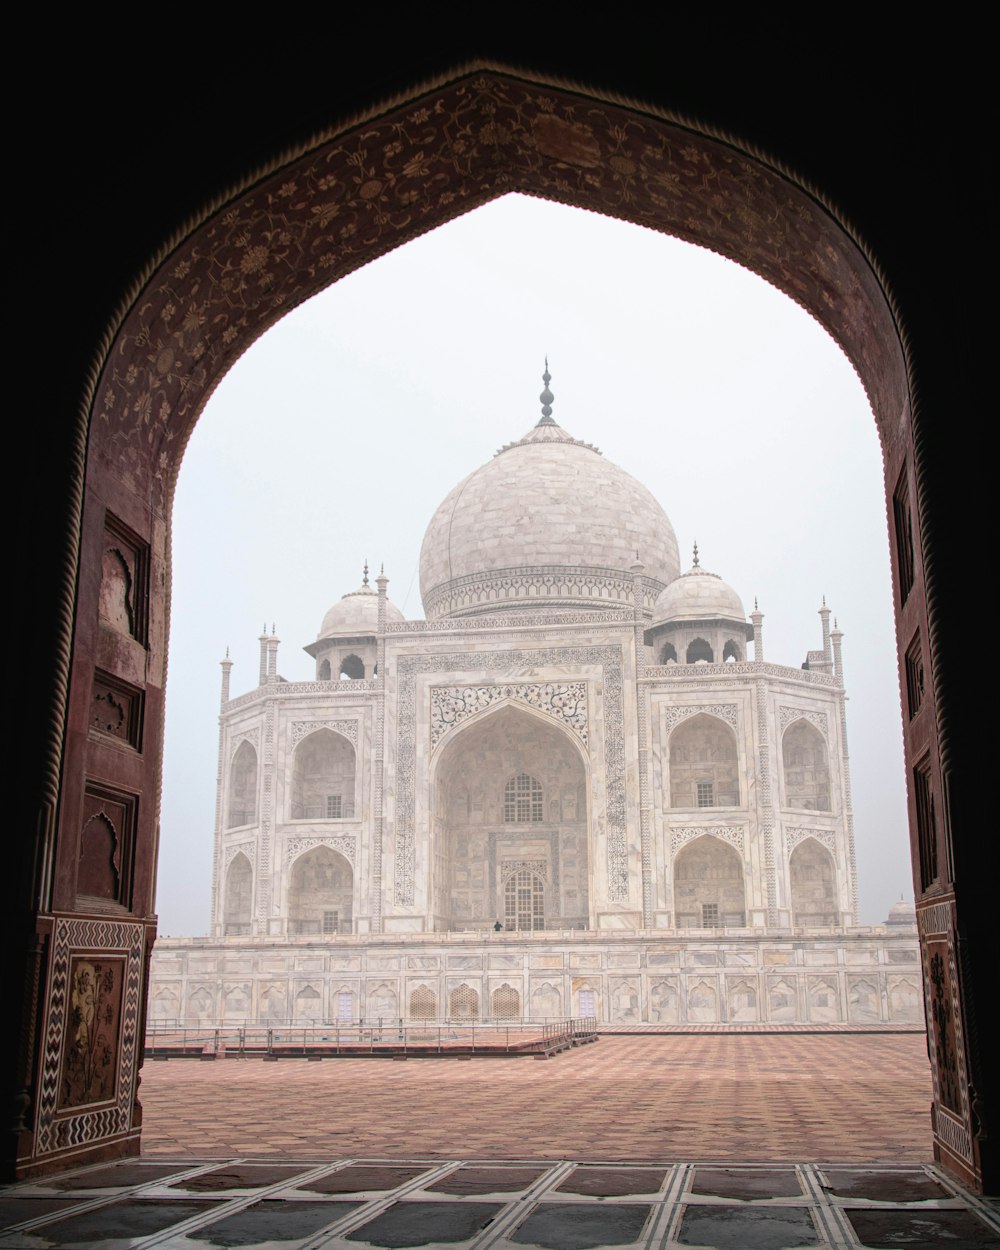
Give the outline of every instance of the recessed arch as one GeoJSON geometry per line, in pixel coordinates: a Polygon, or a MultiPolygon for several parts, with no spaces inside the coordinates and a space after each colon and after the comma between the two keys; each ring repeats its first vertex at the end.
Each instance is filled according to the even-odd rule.
{"type": "Polygon", "coordinates": [[[253,869],[248,856],[242,851],[237,851],[226,870],[223,900],[223,936],[245,935],[251,933],[253,893],[253,869]]]}
{"type": "Polygon", "coordinates": [[[676,855],[673,865],[674,889],[674,904],[678,928],[704,928],[741,927],[745,924],[746,910],[745,869],[743,859],[732,845],[707,832],[687,843],[676,855]]]}
{"type": "Polygon", "coordinates": [[[669,803],[674,808],[708,808],[738,806],[741,800],[737,740],[733,729],[720,718],[709,713],[701,712],[684,719],[674,727],[669,738],[669,803]]]}
{"type": "Polygon", "coordinates": [[[233,755],[229,772],[229,786],[227,816],[227,828],[235,828],[256,822],[257,808],[258,760],[257,751],[248,739],[244,739],[237,747],[233,755]]]}
{"type": "Polygon", "coordinates": [[[788,725],[781,737],[782,764],[786,806],[806,810],[831,811],[831,779],[827,743],[822,733],[805,718],[798,718],[788,725]]]}
{"type": "Polygon", "coordinates": [[[330,936],[352,931],[354,884],[353,868],[345,857],[328,846],[319,845],[301,854],[292,863],[289,875],[287,912],[289,932],[294,935],[311,934],[330,936]]]}
{"type": "Polygon", "coordinates": [[[294,753],[289,815],[290,820],[322,821],[353,818],[355,809],[356,750],[347,737],[323,726],[305,736],[297,745],[294,753]]]}
{"type": "Polygon", "coordinates": [[[808,837],[794,847],[789,858],[789,874],[793,923],[798,926],[835,926],[840,919],[837,901],[836,868],[832,854],[816,838],[808,837]]]}

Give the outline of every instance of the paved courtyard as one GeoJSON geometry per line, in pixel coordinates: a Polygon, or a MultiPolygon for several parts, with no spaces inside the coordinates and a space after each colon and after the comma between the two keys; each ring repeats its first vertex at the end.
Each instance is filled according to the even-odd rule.
{"type": "Polygon", "coordinates": [[[645,1250],[785,1250],[805,1246],[836,1250],[899,1246],[908,1250],[969,1249],[998,1245],[1000,1220],[991,1204],[964,1193],[930,1162],[929,1085],[921,1035],[614,1036],[545,1061],[526,1059],[304,1059],[147,1062],[144,1075],[145,1153],[141,1159],[95,1165],[0,1191],[0,1248],[80,1250],[386,1250],[406,1247],[457,1250],[586,1250],[614,1246],[645,1250]]]}
{"type": "Polygon", "coordinates": [[[542,1061],[530,1059],[389,1059],[249,1060],[147,1062],[143,1070],[144,1148],[147,1157],[336,1156],[638,1160],[785,1160],[918,1161],[931,1159],[929,1074],[923,1034],[886,1035],[827,1033],[807,1035],[741,1034],[603,1036],[600,1041],[542,1061]]]}

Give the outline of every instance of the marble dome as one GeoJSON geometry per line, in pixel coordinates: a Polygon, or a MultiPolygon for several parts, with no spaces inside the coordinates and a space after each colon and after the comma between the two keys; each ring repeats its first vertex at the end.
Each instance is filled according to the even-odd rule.
{"type": "Polygon", "coordinates": [[[525,437],[500,449],[492,459],[457,485],[439,506],[426,530],[420,557],[420,587],[427,618],[525,610],[529,607],[597,609],[631,604],[631,568],[638,554],[645,568],[646,607],[650,609],[660,589],[680,573],[677,543],[670,521],[652,494],[631,475],[603,457],[596,448],[570,436],[547,413],[525,437]]]}
{"type": "Polygon", "coordinates": [[[697,564],[673,581],[661,592],[654,606],[652,623],[653,627],[664,624],[721,619],[746,623],[746,615],[739,595],[720,577],[697,564]]]}
{"type": "MultiPolygon", "coordinates": [[[[373,636],[377,634],[378,606],[378,592],[366,583],[357,589],[346,594],[328,610],[323,619],[317,640],[330,637],[373,636]]],[[[386,622],[403,621],[403,613],[387,599],[386,608],[386,622]]]]}

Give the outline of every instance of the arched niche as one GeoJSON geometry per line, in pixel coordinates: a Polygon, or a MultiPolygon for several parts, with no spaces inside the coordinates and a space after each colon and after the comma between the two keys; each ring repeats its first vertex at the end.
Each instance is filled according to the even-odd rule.
{"type": "Polygon", "coordinates": [[[717,717],[706,713],[699,713],[681,721],[669,735],[669,749],[670,807],[702,808],[740,806],[739,768],[736,737],[731,727],[717,717]]]}
{"type": "Polygon", "coordinates": [[[353,818],[355,811],[356,755],[354,746],[347,738],[323,727],[304,737],[296,746],[293,759],[290,816],[292,820],[324,820],[353,818]]]}
{"type": "Polygon", "coordinates": [[[831,792],[829,762],[826,741],[818,729],[803,717],[789,724],[782,736],[782,764],[786,807],[823,811],[831,810],[831,792]]]}
{"type": "Polygon", "coordinates": [[[298,856],[293,863],[289,876],[287,911],[289,932],[294,935],[319,935],[330,936],[353,931],[354,869],[344,856],[326,846],[318,846],[298,856]]]}
{"type": "Polygon", "coordinates": [[[431,988],[425,985],[420,985],[410,990],[409,1003],[409,1017],[413,1020],[434,1020],[437,1015],[437,996],[431,988]]]}
{"type": "Polygon", "coordinates": [[[227,812],[227,828],[234,828],[255,823],[257,810],[258,760],[256,748],[247,740],[243,740],[234,752],[230,766],[228,803],[227,812]]]}
{"type": "Polygon", "coordinates": [[[723,662],[737,662],[743,659],[743,652],[740,644],[732,639],[728,639],[725,643],[723,649],[723,662]]]}
{"type": "Polygon", "coordinates": [[[508,916],[516,927],[540,929],[588,927],[590,906],[587,771],[577,741],[551,719],[509,703],[464,723],[442,746],[432,772],[432,822],[434,841],[434,900],[440,926],[455,929],[490,929],[498,918],[506,925],[508,916]],[[521,888],[512,878],[525,873],[521,888]]]}
{"type": "Polygon", "coordinates": [[[452,1018],[462,1020],[471,1020],[479,1018],[479,994],[477,990],[465,983],[453,989],[449,995],[449,1002],[448,1015],[452,1018]]]}
{"type": "Polygon", "coordinates": [[[491,1015],[496,1020],[516,1020],[520,1018],[521,1010],[521,1000],[519,991],[511,985],[505,983],[492,991],[491,998],[491,1015]]]}
{"type": "Polygon", "coordinates": [[[325,658],[318,664],[317,679],[321,681],[327,681],[331,680],[331,666],[329,658],[325,658]]]}
{"type": "Polygon", "coordinates": [[[838,924],[840,919],[837,898],[836,869],[832,854],[816,838],[805,839],[792,849],[789,861],[790,888],[793,923],[797,926],[832,926],[838,924]]]}
{"type": "Polygon", "coordinates": [[[694,839],[678,852],[673,865],[675,913],[677,928],[741,927],[746,923],[745,874],[743,861],[736,849],[716,836],[706,834],[694,839]]]}
{"type": "Polygon", "coordinates": [[[223,933],[227,936],[250,934],[251,929],[253,890],[253,870],[248,857],[242,852],[237,852],[225,872],[223,916],[223,933]]]}
{"type": "Polygon", "coordinates": [[[663,644],[659,654],[658,661],[660,664],[677,663],[677,654],[676,649],[673,643],[668,642],[663,644]]]}
{"type": "Polygon", "coordinates": [[[701,662],[710,663],[714,662],[714,654],[711,644],[706,640],[700,637],[692,640],[688,645],[685,656],[685,663],[690,664],[701,662]]]}
{"type": "Polygon", "coordinates": [[[352,653],[343,658],[340,665],[339,676],[341,680],[359,680],[365,678],[365,665],[361,658],[352,653]]]}

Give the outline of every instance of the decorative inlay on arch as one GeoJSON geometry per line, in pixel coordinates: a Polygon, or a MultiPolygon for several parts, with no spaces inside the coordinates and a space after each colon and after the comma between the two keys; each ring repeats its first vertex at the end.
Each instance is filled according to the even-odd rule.
{"type": "Polygon", "coordinates": [[[779,707],[779,728],[781,735],[795,721],[801,719],[806,720],[821,732],[825,740],[829,743],[829,726],[826,712],[797,708],[783,705],[779,707]]]}
{"type": "Polygon", "coordinates": [[[318,846],[326,847],[342,855],[354,868],[356,857],[356,838],[350,835],[336,835],[327,837],[315,836],[316,837],[298,836],[287,839],[284,849],[284,862],[286,867],[301,854],[318,846]]]}
{"type": "Polygon", "coordinates": [[[295,721],[290,724],[290,736],[291,746],[293,750],[303,738],[320,729],[328,729],[346,738],[356,747],[358,742],[358,719],[342,720],[295,721]]]}
{"type": "Polygon", "coordinates": [[[532,860],[505,860],[501,862],[499,869],[499,879],[501,885],[521,871],[527,871],[539,876],[547,885],[549,877],[547,860],[532,860]]]}
{"type": "MultiPolygon", "coordinates": [[[[477,668],[501,672],[510,668],[590,665],[601,668],[601,684],[604,701],[608,895],[611,902],[627,902],[629,895],[628,853],[627,849],[624,732],[623,659],[620,645],[586,647],[562,647],[549,649],[501,650],[473,653],[477,668]]],[[[394,897],[397,905],[412,906],[415,893],[416,678],[418,674],[461,671],[469,666],[470,654],[458,653],[400,656],[397,667],[398,686],[394,897]]]]}
{"type": "Polygon", "coordinates": [[[682,721],[698,714],[705,714],[722,720],[735,729],[738,722],[738,706],[734,702],[724,704],[696,705],[675,705],[664,708],[662,713],[664,725],[668,734],[682,721]]]}
{"type": "Polygon", "coordinates": [[[835,836],[831,830],[803,828],[786,828],[784,834],[786,849],[790,853],[792,849],[808,838],[813,838],[832,853],[835,851],[835,836]]]}
{"type": "Polygon", "coordinates": [[[585,746],[588,741],[587,683],[583,681],[572,682],[527,684],[523,683],[478,686],[431,687],[431,745],[432,749],[455,727],[477,713],[504,701],[521,702],[552,717],[574,732],[585,746]]]}
{"type": "Polygon", "coordinates": [[[256,841],[247,841],[224,847],[223,860],[223,866],[226,870],[238,854],[243,854],[249,862],[252,868],[256,868],[256,841]]]}
{"type": "Polygon", "coordinates": [[[745,826],[734,826],[713,825],[709,826],[690,826],[671,829],[671,854],[675,855],[684,845],[704,835],[709,835],[725,841],[736,848],[743,855],[745,847],[745,826]]]}
{"type": "Polygon", "coordinates": [[[249,742],[255,751],[259,753],[260,735],[260,726],[255,726],[239,732],[232,737],[230,741],[230,758],[235,755],[237,749],[244,741],[249,742]]]}

